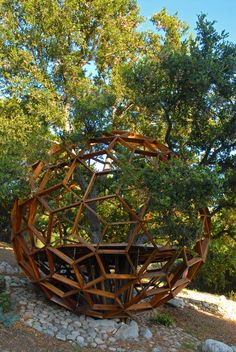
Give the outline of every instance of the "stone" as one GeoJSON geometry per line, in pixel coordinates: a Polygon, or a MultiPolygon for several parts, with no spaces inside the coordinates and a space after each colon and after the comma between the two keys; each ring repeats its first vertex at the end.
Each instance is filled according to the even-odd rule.
{"type": "Polygon", "coordinates": [[[67,335],[67,330],[63,328],[61,328],[59,329],[61,334],[63,335],[67,335]]]}
{"type": "Polygon", "coordinates": [[[37,330],[42,331],[42,327],[41,324],[40,324],[37,322],[33,322],[32,325],[32,327],[36,329],[37,330]]]}
{"type": "Polygon", "coordinates": [[[152,352],[161,352],[161,349],[158,347],[154,347],[152,350],[152,352]]]}
{"type": "MultiPolygon", "coordinates": [[[[3,262],[0,263],[0,272],[9,274],[13,274],[18,273],[18,268],[14,268],[9,264],[8,263],[3,261],[3,262]]],[[[18,281],[20,280],[16,280],[14,281],[18,281]]]]}
{"type": "Polygon", "coordinates": [[[140,336],[147,339],[151,339],[153,335],[152,336],[152,332],[146,327],[145,328],[143,327],[141,328],[140,329],[140,336]]]}
{"type": "Polygon", "coordinates": [[[107,332],[115,330],[119,326],[116,321],[112,320],[104,319],[100,319],[102,320],[89,320],[89,325],[94,328],[99,328],[99,330],[102,330],[107,332]]]}
{"type": "Polygon", "coordinates": [[[117,332],[116,331],[115,337],[118,339],[122,340],[133,339],[138,338],[139,334],[139,329],[138,324],[134,321],[130,321],[132,322],[128,325],[126,324],[122,324],[117,332]]]}
{"type": "Polygon", "coordinates": [[[203,344],[202,347],[202,351],[205,352],[233,352],[233,349],[231,347],[220,341],[215,340],[211,339],[207,339],[203,344]]]}
{"type": "Polygon", "coordinates": [[[208,308],[210,308],[210,304],[206,302],[204,302],[202,303],[203,307],[208,308]]]}
{"type": "Polygon", "coordinates": [[[80,336],[79,335],[76,339],[77,343],[81,346],[83,347],[85,344],[84,337],[80,336]]]}
{"type": "Polygon", "coordinates": [[[63,341],[66,341],[66,336],[63,334],[59,332],[59,333],[56,334],[56,338],[63,341]]]}
{"type": "Polygon", "coordinates": [[[89,329],[87,333],[88,333],[88,336],[94,339],[97,335],[96,331],[94,330],[89,329]]]}
{"type": "Polygon", "coordinates": [[[27,319],[29,320],[25,321],[25,325],[32,327],[34,324],[34,320],[32,319],[27,319]]]}
{"type": "Polygon", "coordinates": [[[104,341],[97,337],[97,338],[94,339],[95,343],[98,343],[96,344],[100,345],[104,343],[104,341]]]}
{"type": "Polygon", "coordinates": [[[54,331],[50,329],[47,329],[45,332],[46,335],[49,336],[54,336],[54,331]]]}
{"type": "Polygon", "coordinates": [[[73,325],[77,327],[77,328],[82,326],[81,322],[80,321],[77,321],[73,322],[73,325]]]}
{"type": "Polygon", "coordinates": [[[220,301],[223,302],[227,302],[227,298],[223,295],[222,294],[219,298],[220,301]]]}
{"type": "Polygon", "coordinates": [[[69,334],[74,337],[72,339],[72,340],[76,340],[79,335],[80,337],[80,333],[77,331],[73,331],[69,334]]]}
{"type": "Polygon", "coordinates": [[[184,307],[184,303],[183,299],[179,298],[174,298],[170,300],[166,303],[169,305],[176,308],[182,308],[184,307]]]}
{"type": "Polygon", "coordinates": [[[117,340],[113,337],[110,337],[109,340],[111,343],[115,343],[116,341],[117,340]]]}

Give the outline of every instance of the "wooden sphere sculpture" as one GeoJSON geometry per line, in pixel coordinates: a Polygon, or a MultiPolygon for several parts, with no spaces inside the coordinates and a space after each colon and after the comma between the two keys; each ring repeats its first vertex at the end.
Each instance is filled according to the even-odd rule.
{"type": "Polygon", "coordinates": [[[181,249],[167,244],[158,244],[156,238],[150,234],[151,220],[148,211],[148,200],[141,190],[115,183],[117,169],[121,160],[120,155],[126,155],[127,163],[140,158],[153,165],[153,172],[158,172],[158,164],[169,160],[171,156],[170,150],[156,140],[132,133],[121,131],[114,131],[95,138],[89,139],[80,150],[76,151],[76,147],[64,148],[58,145],[52,149],[54,163],[39,161],[34,164],[29,178],[31,193],[28,199],[23,201],[16,201],[12,213],[13,234],[12,241],[18,263],[30,280],[38,285],[50,300],[77,313],[99,318],[127,318],[133,313],[147,310],[160,306],[172,298],[192,280],[206,259],[210,235],[210,217],[207,209],[199,209],[203,229],[202,236],[196,242],[194,247],[190,250],[185,247],[181,249]],[[140,243],[141,237],[146,239],[140,243]]]}

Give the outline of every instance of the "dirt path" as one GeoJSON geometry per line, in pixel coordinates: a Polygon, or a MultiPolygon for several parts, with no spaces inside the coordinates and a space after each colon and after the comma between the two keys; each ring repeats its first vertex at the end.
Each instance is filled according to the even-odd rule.
{"type": "Polygon", "coordinates": [[[3,352],[65,352],[76,352],[75,348],[69,343],[61,342],[54,338],[48,337],[40,333],[33,329],[29,328],[18,322],[14,326],[10,328],[6,328],[0,324],[0,351],[3,352]]]}
{"type": "Polygon", "coordinates": [[[7,243],[0,242],[0,262],[4,261],[5,262],[9,263],[12,267],[17,267],[17,264],[15,256],[12,248],[11,245],[5,244],[7,243]]]}
{"type": "Polygon", "coordinates": [[[201,311],[197,311],[190,308],[186,308],[182,309],[178,308],[173,308],[166,305],[158,310],[170,313],[174,318],[178,327],[180,327],[186,332],[196,337],[201,341],[205,340],[209,338],[219,340],[224,342],[230,345],[236,345],[236,321],[225,319],[218,315],[214,315],[207,312],[201,311]]]}

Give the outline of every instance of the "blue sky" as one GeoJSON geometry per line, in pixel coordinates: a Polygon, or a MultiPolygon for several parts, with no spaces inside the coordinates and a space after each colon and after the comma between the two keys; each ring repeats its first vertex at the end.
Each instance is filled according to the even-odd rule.
{"type": "MultiPolygon", "coordinates": [[[[236,0],[168,0],[137,0],[140,8],[141,15],[142,15],[148,18],[154,13],[160,11],[164,6],[170,14],[174,14],[178,11],[178,17],[182,20],[186,21],[190,25],[190,29],[193,33],[197,18],[197,14],[200,14],[201,12],[206,13],[209,20],[216,20],[217,22],[215,26],[218,31],[226,30],[229,34],[229,40],[235,42],[236,42],[236,0]]],[[[143,29],[148,27],[147,25],[142,27],[143,29]]]]}

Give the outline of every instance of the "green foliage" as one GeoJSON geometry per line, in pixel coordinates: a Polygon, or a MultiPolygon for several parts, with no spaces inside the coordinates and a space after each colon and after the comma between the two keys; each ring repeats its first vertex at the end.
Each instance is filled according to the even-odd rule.
{"type": "Polygon", "coordinates": [[[158,313],[153,317],[151,318],[151,322],[155,324],[162,325],[168,327],[169,327],[173,326],[175,322],[172,316],[168,313],[158,313]]]}
{"type": "Polygon", "coordinates": [[[80,352],[81,351],[81,347],[77,346],[74,346],[73,349],[74,352],[80,352]]]}
{"type": "Polygon", "coordinates": [[[113,66],[128,60],[132,60],[141,44],[140,35],[136,29],[142,18],[138,15],[138,8],[135,1],[131,0],[107,1],[97,0],[89,7],[86,0],[80,1],[71,0],[64,2],[59,2],[55,0],[45,1],[32,0],[26,1],[1,1],[0,13],[2,18],[1,22],[2,68],[3,95],[7,96],[12,95],[24,100],[33,114],[41,115],[45,123],[56,129],[63,131],[70,129],[74,126],[78,128],[91,128],[90,122],[91,116],[87,119],[87,113],[90,109],[101,111],[106,97],[102,98],[100,91],[106,90],[107,85],[105,79],[109,79],[113,66]],[[89,66],[93,66],[97,73],[97,77],[94,81],[87,73],[89,66]],[[83,110],[83,103],[88,104],[85,116],[80,114],[83,110]],[[90,97],[98,95],[96,108],[90,97]]]}
{"type": "Polygon", "coordinates": [[[0,306],[2,310],[3,313],[8,313],[11,309],[11,303],[9,294],[8,294],[5,292],[1,292],[0,295],[0,306]]]}
{"type": "Polygon", "coordinates": [[[234,291],[230,291],[228,294],[228,298],[231,300],[235,301],[236,303],[236,292],[234,291]]]}
{"type": "MultiPolygon", "coordinates": [[[[189,37],[177,45],[163,44],[160,48],[159,55],[155,58],[144,57],[134,65],[128,65],[122,70],[125,83],[133,103],[133,110],[137,109],[145,114],[145,118],[139,122],[139,127],[147,133],[160,138],[164,138],[169,147],[187,157],[197,157],[199,161],[206,163],[215,163],[218,157],[229,155],[235,144],[234,102],[235,88],[235,70],[236,66],[235,53],[235,45],[227,42],[225,34],[217,34],[212,24],[207,21],[204,16],[200,16],[197,25],[198,34],[195,40],[189,37]]],[[[164,22],[161,26],[166,34],[166,41],[168,41],[168,25],[164,22]]],[[[129,120],[132,124],[132,114],[129,120]]],[[[180,27],[177,21],[176,28],[180,27]]]]}
{"type": "MultiPolygon", "coordinates": [[[[151,136],[165,141],[169,148],[178,153],[196,173],[189,183],[187,189],[196,196],[197,204],[205,199],[209,206],[212,215],[214,244],[213,242],[208,262],[200,275],[202,289],[221,292],[226,292],[235,286],[234,272],[236,238],[235,223],[236,194],[235,189],[235,164],[236,126],[235,103],[236,83],[235,79],[236,63],[236,48],[235,44],[228,42],[226,32],[217,33],[214,26],[214,22],[209,22],[205,15],[199,15],[197,25],[197,35],[195,39],[186,32],[186,26],[175,17],[170,17],[164,9],[152,18],[157,27],[161,40],[156,56],[145,55],[134,64],[124,65],[122,69],[123,83],[126,88],[127,95],[132,103],[132,108],[126,118],[128,126],[138,126],[139,130],[151,136]],[[205,189],[212,196],[203,195],[205,189]],[[198,197],[194,189],[194,184],[197,188],[198,197]]],[[[178,189],[174,179],[169,180],[170,195],[165,200],[166,205],[174,203],[178,189]]],[[[185,200],[188,208],[188,196],[182,192],[178,201],[185,200]]],[[[174,222],[174,227],[177,231],[176,237],[183,230],[174,222]]],[[[172,219],[168,215],[167,225],[172,219]]],[[[150,183],[154,190],[155,181],[150,183]]],[[[175,179],[179,180],[177,171],[175,179]]],[[[156,192],[156,199],[160,198],[156,192]]],[[[191,235],[191,228],[187,230],[191,235]]]]}
{"type": "Polygon", "coordinates": [[[200,273],[193,283],[193,287],[206,291],[215,293],[222,294],[232,295],[231,291],[234,290],[235,292],[236,284],[236,263],[235,259],[236,255],[236,248],[235,241],[230,237],[226,235],[212,241],[210,245],[210,249],[207,261],[203,267],[200,273]]]}
{"type": "Polygon", "coordinates": [[[202,230],[202,225],[198,215],[198,210],[214,203],[216,197],[219,195],[222,184],[218,177],[217,170],[213,171],[209,168],[198,165],[189,165],[180,159],[175,158],[166,163],[160,163],[156,169],[149,163],[139,159],[134,160],[132,164],[128,166],[123,161],[123,169],[121,166],[121,175],[117,178],[116,183],[124,185],[125,190],[134,187],[145,190],[146,198],[149,198],[148,216],[152,219],[149,230],[153,237],[159,239],[168,240],[173,244],[182,246],[185,245],[191,247],[194,241],[201,236],[202,230]]]}
{"type": "Polygon", "coordinates": [[[4,326],[9,327],[17,320],[19,319],[18,315],[16,314],[14,310],[14,306],[13,302],[12,302],[9,294],[4,291],[0,293],[0,323],[4,324],[4,326]]]}
{"type": "Polygon", "coordinates": [[[188,341],[184,342],[181,344],[181,349],[193,351],[195,347],[195,346],[194,342],[188,341]]]}
{"type": "Polygon", "coordinates": [[[19,321],[19,317],[18,314],[17,316],[15,312],[11,311],[5,313],[3,312],[1,306],[0,309],[0,323],[1,323],[6,327],[11,327],[18,319],[19,321]]]}

